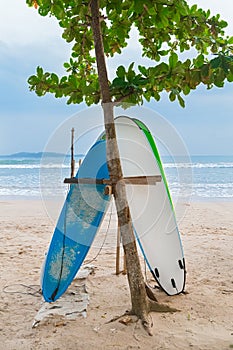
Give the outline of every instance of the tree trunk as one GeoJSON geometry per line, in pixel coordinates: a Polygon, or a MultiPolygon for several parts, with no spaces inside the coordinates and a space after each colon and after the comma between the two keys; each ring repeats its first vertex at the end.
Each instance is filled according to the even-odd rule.
{"type": "Polygon", "coordinates": [[[143,276],[141,270],[133,229],[126,193],[125,183],[122,179],[122,172],[116,136],[109,139],[109,135],[115,134],[115,128],[113,116],[113,103],[104,103],[103,107],[105,122],[107,146],[107,155],[110,177],[115,184],[113,193],[116,205],[119,227],[122,239],[126,260],[127,275],[130,289],[132,306],[132,312],[141,318],[144,313],[148,314],[148,303],[143,276]]]}
{"type": "Polygon", "coordinates": [[[107,149],[107,159],[110,178],[116,184],[113,191],[115,200],[119,225],[121,235],[126,258],[127,273],[131,296],[132,308],[132,313],[136,314],[138,317],[144,320],[149,310],[149,304],[145,288],[144,280],[141,270],[132,224],[127,198],[125,185],[123,179],[122,170],[119,156],[119,152],[116,138],[116,134],[114,120],[113,104],[111,98],[109,87],[101,30],[99,16],[99,4],[98,0],[92,0],[91,3],[92,28],[94,37],[95,49],[99,79],[104,117],[106,135],[107,149]]]}
{"type": "Polygon", "coordinates": [[[148,311],[167,312],[173,312],[178,311],[165,305],[159,304],[155,301],[148,298],[142,273],[134,235],[130,211],[127,200],[125,184],[123,180],[123,176],[116,137],[116,133],[114,121],[114,105],[111,99],[103,45],[100,22],[99,5],[99,0],[91,0],[90,6],[92,19],[91,24],[94,38],[95,50],[102,102],[106,135],[107,151],[107,161],[110,178],[114,184],[113,192],[117,211],[118,221],[120,232],[122,239],[126,260],[127,275],[130,289],[132,307],[130,314],[136,315],[142,322],[149,335],[152,335],[152,320],[148,311]]]}

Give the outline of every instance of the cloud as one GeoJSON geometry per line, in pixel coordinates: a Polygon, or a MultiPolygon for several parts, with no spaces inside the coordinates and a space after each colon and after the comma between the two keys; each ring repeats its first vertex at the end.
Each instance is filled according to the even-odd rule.
{"type": "Polygon", "coordinates": [[[38,42],[42,42],[48,40],[48,38],[55,37],[58,35],[61,35],[61,30],[58,25],[57,21],[53,18],[47,17],[42,17],[38,15],[37,11],[33,8],[29,8],[26,3],[26,0],[10,0],[12,1],[5,0],[1,0],[0,11],[0,34],[1,32],[0,40],[5,42],[10,45],[19,44],[24,45],[28,43],[38,42]]]}
{"type": "Polygon", "coordinates": [[[66,118],[76,112],[79,107],[73,105],[68,107],[65,99],[56,99],[51,95],[47,95],[43,97],[37,97],[34,92],[30,92],[27,82],[28,77],[34,73],[37,65],[41,65],[47,70],[55,71],[64,75],[62,64],[70,54],[65,50],[61,50],[59,40],[54,40],[49,46],[45,42],[29,43],[22,45],[15,44],[14,46],[0,42],[0,117],[1,124],[0,133],[0,154],[7,154],[19,151],[42,151],[50,135],[57,126],[66,118]]]}
{"type": "MultiPolygon", "coordinates": [[[[35,9],[27,7],[26,0],[1,0],[0,5],[0,99],[0,119],[1,123],[0,134],[0,153],[13,153],[19,151],[38,151],[42,150],[49,136],[57,125],[81,107],[75,106],[67,106],[65,99],[56,99],[52,96],[38,97],[28,89],[27,80],[29,76],[33,74],[37,65],[41,65],[46,70],[64,74],[62,65],[70,56],[70,46],[61,39],[61,31],[56,20],[51,17],[40,17],[35,9]]],[[[183,136],[189,148],[192,153],[226,153],[233,149],[232,133],[233,129],[231,99],[233,88],[227,83],[226,88],[207,91],[203,88],[198,89],[186,98],[186,109],[181,109],[177,103],[171,104],[164,93],[160,103],[154,102],[146,105],[150,108],[154,108],[172,122],[173,124],[183,136]],[[214,133],[220,141],[217,147],[214,138],[214,133]]],[[[195,3],[206,9],[210,8],[213,14],[220,13],[222,18],[228,21],[229,25],[228,33],[233,35],[233,23],[231,18],[233,11],[233,0],[188,0],[189,4],[195,3]]],[[[132,31],[129,46],[124,51],[124,56],[117,56],[109,61],[111,76],[119,64],[127,65],[135,60],[136,66],[139,62],[138,57],[140,53],[136,32],[132,31]]],[[[143,63],[148,64],[149,60],[143,59],[143,63]]]]}
{"type": "Polygon", "coordinates": [[[205,87],[201,86],[185,98],[186,102],[186,106],[183,110],[177,102],[170,103],[166,94],[163,95],[160,103],[152,102],[146,105],[150,108],[154,109],[164,117],[169,120],[181,135],[191,154],[224,154],[232,155],[233,145],[232,131],[233,129],[232,106],[233,84],[226,84],[225,88],[215,88],[207,91],[205,87]]]}

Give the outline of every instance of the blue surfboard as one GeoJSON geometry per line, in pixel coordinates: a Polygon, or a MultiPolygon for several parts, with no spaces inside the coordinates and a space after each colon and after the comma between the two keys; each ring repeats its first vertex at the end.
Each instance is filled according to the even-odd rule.
{"type": "MultiPolygon", "coordinates": [[[[66,199],[56,226],[46,258],[42,274],[42,293],[45,301],[52,302],[58,299],[66,290],[75,276],[86,256],[103,219],[110,201],[110,196],[104,194],[105,185],[99,184],[72,184],[66,199]]],[[[76,178],[108,179],[109,175],[106,160],[106,144],[105,140],[98,140],[92,147],[87,154],[76,175],[76,178]]]]}

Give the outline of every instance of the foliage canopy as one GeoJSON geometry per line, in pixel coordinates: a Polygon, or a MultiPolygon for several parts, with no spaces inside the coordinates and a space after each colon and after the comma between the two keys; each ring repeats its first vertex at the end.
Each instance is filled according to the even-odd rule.
{"type": "MultiPolygon", "coordinates": [[[[105,55],[113,57],[116,53],[120,54],[127,45],[131,28],[136,27],[139,33],[139,41],[142,47],[142,54],[151,60],[151,66],[135,66],[133,61],[127,69],[122,65],[118,67],[114,78],[109,84],[113,103],[122,101],[135,104],[142,103],[144,98],[148,101],[153,98],[158,101],[162,92],[166,90],[171,101],[178,99],[180,105],[184,107],[183,95],[187,95],[201,83],[205,84],[209,90],[212,86],[223,87],[225,80],[233,82],[233,37],[226,37],[223,30],[227,25],[226,21],[221,20],[219,15],[211,16],[210,11],[205,11],[197,7],[197,5],[189,6],[186,0],[160,0],[152,1],[124,0],[120,2],[116,0],[100,0],[100,7],[101,25],[105,55]],[[183,61],[180,57],[184,57],[183,61]]],[[[63,64],[67,74],[61,77],[54,73],[45,72],[41,67],[37,67],[36,74],[28,79],[30,89],[35,91],[37,95],[42,96],[48,92],[52,93],[57,97],[68,97],[67,103],[80,103],[85,101],[87,105],[97,104],[101,99],[94,49],[94,43],[91,25],[90,1],[80,0],[26,0],[27,4],[37,8],[40,15],[44,16],[51,15],[56,17],[63,30],[63,38],[73,45],[70,60],[63,64]]]]}

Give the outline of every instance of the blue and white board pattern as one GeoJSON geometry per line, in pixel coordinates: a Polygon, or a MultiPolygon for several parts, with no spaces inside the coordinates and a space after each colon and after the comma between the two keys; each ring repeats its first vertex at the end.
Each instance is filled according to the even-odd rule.
{"type": "MultiPolygon", "coordinates": [[[[45,261],[42,273],[42,293],[45,301],[52,302],[58,299],[66,290],[75,276],[86,256],[100,226],[108,207],[111,196],[104,194],[105,185],[99,184],[72,184],[66,199],[55,229],[45,261]]],[[[106,161],[106,142],[103,140],[98,140],[92,147],[87,154],[76,175],[77,178],[103,179],[104,178],[108,179],[109,177],[106,161]]]]}
{"type": "Polygon", "coordinates": [[[162,180],[154,185],[137,185],[126,184],[126,190],[135,234],[148,266],[154,277],[163,290],[169,295],[179,294],[184,290],[186,273],[184,256],[179,232],[175,217],[175,213],[159,154],[153,138],[147,127],[142,122],[126,117],[118,117],[115,121],[120,158],[124,177],[139,176],[161,176],[162,180]]]}

